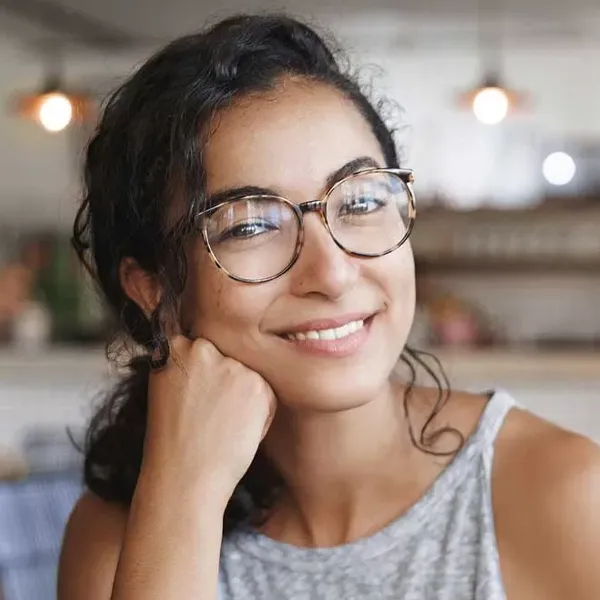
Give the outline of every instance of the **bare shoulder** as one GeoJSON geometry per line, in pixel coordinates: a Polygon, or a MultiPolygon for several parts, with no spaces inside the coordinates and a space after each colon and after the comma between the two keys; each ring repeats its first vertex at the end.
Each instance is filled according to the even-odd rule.
{"type": "Polygon", "coordinates": [[[589,439],[558,427],[525,411],[514,409],[509,415],[496,443],[493,473],[493,499],[499,550],[503,574],[510,598],[569,598],[575,600],[586,600],[596,596],[600,585],[600,572],[595,563],[600,547],[600,448],[589,439]]]}
{"type": "Polygon", "coordinates": [[[123,507],[106,502],[88,492],[79,499],[69,519],[66,530],[60,559],[58,583],[58,600],[110,600],[113,582],[116,570],[127,519],[127,512],[123,507]]]}

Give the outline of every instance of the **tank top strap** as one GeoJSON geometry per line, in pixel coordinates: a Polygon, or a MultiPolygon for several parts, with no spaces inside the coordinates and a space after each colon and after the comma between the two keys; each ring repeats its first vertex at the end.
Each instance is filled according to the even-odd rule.
{"type": "Polygon", "coordinates": [[[503,425],[510,410],[514,407],[520,406],[506,390],[497,390],[491,396],[484,410],[474,436],[475,447],[479,447],[483,461],[485,470],[488,478],[491,478],[492,472],[492,465],[494,453],[494,445],[499,432],[503,425]]]}
{"type": "Polygon", "coordinates": [[[483,412],[475,435],[480,442],[487,442],[487,445],[493,445],[504,422],[508,413],[513,407],[517,406],[517,403],[509,393],[503,390],[497,390],[491,396],[483,412]]]}

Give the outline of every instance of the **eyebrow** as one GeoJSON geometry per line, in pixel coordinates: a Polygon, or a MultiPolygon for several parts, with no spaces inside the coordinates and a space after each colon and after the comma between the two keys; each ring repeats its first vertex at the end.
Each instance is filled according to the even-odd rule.
{"type": "Polygon", "coordinates": [[[368,156],[363,156],[352,160],[341,167],[332,173],[327,178],[325,191],[333,187],[336,183],[360,170],[368,168],[379,168],[380,166],[376,160],[368,156]]]}
{"type": "MultiPolygon", "coordinates": [[[[281,196],[281,193],[271,188],[256,186],[243,186],[234,188],[227,189],[209,196],[207,204],[207,207],[212,207],[227,201],[238,199],[242,197],[257,195],[262,195],[281,196]]],[[[327,178],[323,192],[328,190],[341,180],[363,169],[370,168],[380,168],[380,164],[374,158],[367,156],[362,156],[350,161],[330,174],[327,178]]]]}

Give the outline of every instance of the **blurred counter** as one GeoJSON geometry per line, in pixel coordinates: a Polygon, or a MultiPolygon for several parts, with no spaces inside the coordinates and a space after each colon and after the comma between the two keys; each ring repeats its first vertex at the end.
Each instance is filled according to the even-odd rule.
{"type": "MultiPolygon", "coordinates": [[[[433,347],[425,349],[438,358],[447,372],[460,379],[487,376],[496,377],[505,375],[511,378],[527,379],[543,377],[551,379],[580,378],[600,379],[600,350],[572,347],[545,349],[533,346],[511,348],[501,347],[477,348],[461,348],[433,347]]],[[[60,346],[51,346],[45,350],[37,352],[23,352],[8,348],[0,348],[0,383],[13,379],[37,380],[38,376],[71,380],[92,377],[105,377],[114,372],[114,367],[107,362],[104,348],[96,347],[77,348],[60,346]]]]}
{"type": "Polygon", "coordinates": [[[435,352],[448,374],[452,388],[480,392],[484,390],[505,389],[525,408],[557,424],[587,436],[600,443],[600,351],[561,349],[546,350],[519,348],[520,349],[458,350],[443,349],[435,352]]]}
{"type": "MultiPolygon", "coordinates": [[[[567,348],[542,351],[534,348],[464,350],[440,348],[431,350],[441,362],[450,378],[452,387],[478,391],[496,388],[507,389],[527,408],[566,427],[572,428],[600,441],[600,352],[567,348]]],[[[109,366],[102,348],[85,348],[51,347],[46,351],[33,354],[18,352],[8,348],[0,349],[0,447],[18,448],[26,432],[35,427],[62,429],[66,432],[66,426],[77,428],[85,424],[93,412],[93,407],[103,396],[102,392],[111,385],[113,369],[109,366]]]]}
{"type": "Polygon", "coordinates": [[[26,435],[33,430],[64,432],[66,437],[67,427],[80,428],[91,416],[95,404],[110,384],[111,371],[102,348],[51,347],[34,352],[24,352],[6,347],[0,350],[0,448],[19,449],[26,435]]]}
{"type": "Polygon", "coordinates": [[[524,347],[520,348],[450,349],[437,349],[433,348],[429,350],[438,358],[450,377],[458,382],[479,381],[489,379],[497,381],[506,380],[506,386],[512,382],[565,381],[596,381],[600,384],[600,351],[569,349],[542,350],[534,347],[524,347]]]}
{"type": "Polygon", "coordinates": [[[48,382],[71,382],[81,380],[87,380],[91,377],[95,379],[109,376],[113,370],[107,361],[104,348],[98,347],[87,347],[49,346],[34,352],[28,352],[8,347],[0,348],[0,384],[10,381],[29,381],[36,383],[42,380],[48,382]]]}

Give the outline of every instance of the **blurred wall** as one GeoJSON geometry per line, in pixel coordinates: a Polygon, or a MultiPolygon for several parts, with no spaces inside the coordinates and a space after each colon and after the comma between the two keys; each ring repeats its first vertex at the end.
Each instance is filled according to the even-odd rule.
{"type": "MultiPolygon", "coordinates": [[[[593,76],[593,67],[600,63],[600,44],[544,42],[524,43],[505,49],[506,84],[531,94],[531,111],[508,120],[505,125],[493,129],[477,124],[470,112],[460,112],[452,102],[459,91],[477,83],[479,63],[475,46],[465,40],[447,45],[416,39],[414,47],[396,39],[392,20],[387,25],[374,16],[349,24],[341,21],[334,23],[356,64],[372,65],[364,71],[365,78],[373,77],[374,89],[396,100],[407,112],[391,125],[411,124],[411,128],[400,128],[399,143],[407,146],[404,163],[416,169],[418,191],[423,195],[445,189],[469,207],[484,195],[495,197],[498,204],[507,205],[529,201],[541,191],[540,148],[554,142],[558,148],[576,137],[600,137],[600,78],[593,76]]],[[[78,195],[79,133],[75,130],[51,135],[5,110],[13,92],[34,90],[41,82],[41,66],[16,43],[0,38],[0,227],[24,228],[45,225],[69,228],[78,195]]],[[[65,381],[49,381],[48,372],[55,372],[55,352],[43,368],[30,358],[2,356],[0,379],[0,444],[17,445],[24,431],[34,424],[79,424],[89,415],[92,390],[105,373],[102,356],[91,359],[93,364],[73,369],[73,361],[88,359],[76,350],[64,356],[65,381]]],[[[551,322],[561,324],[558,318],[569,320],[565,328],[586,333],[599,291],[597,281],[574,279],[565,294],[553,295],[558,283],[551,279],[524,287],[522,277],[501,284],[494,278],[473,280],[449,276],[448,288],[467,293],[518,332],[529,331],[533,338],[551,322]],[[526,303],[535,317],[525,322],[514,316],[526,303]],[[554,300],[541,312],[535,295],[541,292],[554,300]],[[512,300],[506,303],[505,298],[513,289],[512,300]]],[[[473,356],[458,360],[469,373],[464,385],[499,384],[513,389],[524,403],[539,412],[600,439],[597,399],[598,379],[594,374],[576,381],[550,378],[543,372],[522,383],[512,372],[514,365],[537,365],[538,357],[522,358],[509,352],[510,365],[504,370],[479,379],[471,377],[473,356]]],[[[144,58],[144,53],[116,56],[96,56],[82,52],[68,57],[66,79],[70,84],[104,91],[114,86],[144,58]]]]}
{"type": "Polygon", "coordinates": [[[23,224],[58,224],[71,218],[72,199],[76,196],[78,177],[74,169],[70,132],[50,135],[35,123],[22,120],[13,114],[11,109],[15,93],[35,91],[41,84],[41,67],[23,50],[16,43],[0,36],[0,227],[23,224]]]}
{"type": "MultiPolygon", "coordinates": [[[[504,60],[507,85],[531,94],[531,111],[508,120],[502,127],[491,128],[478,124],[470,113],[459,111],[452,102],[459,91],[476,83],[479,71],[477,50],[472,43],[436,44],[426,40],[421,43],[417,34],[414,47],[395,41],[393,29],[374,16],[346,25],[343,20],[333,24],[356,62],[382,67],[365,70],[367,78],[374,75],[375,91],[384,92],[407,109],[402,119],[413,127],[403,131],[398,142],[408,144],[407,163],[416,168],[421,194],[443,190],[456,196],[467,206],[476,202],[483,194],[496,196],[499,204],[527,202],[539,194],[542,183],[540,171],[540,146],[554,142],[557,148],[575,138],[600,136],[600,79],[591,75],[590,66],[600,63],[600,43],[593,46],[588,42],[538,42],[528,47],[526,41],[513,48],[506,48],[504,60]]],[[[0,41],[0,221],[28,224],[47,223],[69,226],[79,181],[74,133],[47,134],[33,123],[27,123],[7,113],[6,106],[11,94],[19,90],[32,90],[40,83],[41,69],[32,56],[6,38],[0,41]]],[[[146,55],[141,51],[131,55],[99,56],[83,52],[67,57],[67,82],[99,89],[110,89],[146,55]]]]}

